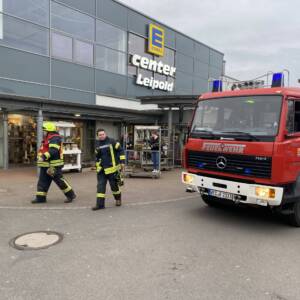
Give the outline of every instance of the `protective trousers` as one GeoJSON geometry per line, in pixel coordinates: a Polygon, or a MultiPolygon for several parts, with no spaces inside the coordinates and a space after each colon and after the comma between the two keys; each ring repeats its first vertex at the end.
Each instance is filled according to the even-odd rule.
{"type": "Polygon", "coordinates": [[[53,180],[62,191],[68,199],[74,197],[74,192],[71,186],[70,185],[63,176],[62,171],[62,167],[55,167],[54,169],[53,176],[50,176],[47,172],[48,168],[41,167],[40,169],[40,173],[38,182],[37,187],[37,192],[36,197],[37,201],[41,202],[45,202],[49,188],[53,180]]]}
{"type": "Polygon", "coordinates": [[[121,192],[118,185],[117,178],[117,173],[108,174],[106,175],[102,169],[97,175],[97,206],[101,208],[105,208],[105,203],[106,189],[107,181],[109,181],[112,192],[115,199],[116,200],[121,200],[121,192]]]}

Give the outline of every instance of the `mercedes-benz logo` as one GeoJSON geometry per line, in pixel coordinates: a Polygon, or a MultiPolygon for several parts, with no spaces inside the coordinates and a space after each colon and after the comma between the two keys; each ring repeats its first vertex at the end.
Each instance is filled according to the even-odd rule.
{"type": "Polygon", "coordinates": [[[220,169],[225,169],[227,165],[227,159],[225,157],[221,156],[219,156],[218,158],[217,156],[216,162],[216,166],[220,169]]]}

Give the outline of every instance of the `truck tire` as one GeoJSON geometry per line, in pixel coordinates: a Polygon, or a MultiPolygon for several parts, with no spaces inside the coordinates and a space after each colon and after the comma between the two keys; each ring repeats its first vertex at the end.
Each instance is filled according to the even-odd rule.
{"type": "Polygon", "coordinates": [[[296,201],[298,202],[293,203],[292,210],[292,214],[289,215],[289,221],[291,225],[296,227],[300,227],[300,201],[296,201]]]}

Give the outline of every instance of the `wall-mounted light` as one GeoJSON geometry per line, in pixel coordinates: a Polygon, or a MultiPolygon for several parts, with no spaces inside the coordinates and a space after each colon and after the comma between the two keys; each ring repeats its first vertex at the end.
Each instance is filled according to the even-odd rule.
{"type": "Polygon", "coordinates": [[[81,117],[81,115],[79,114],[74,114],[75,117],[81,117]]]}

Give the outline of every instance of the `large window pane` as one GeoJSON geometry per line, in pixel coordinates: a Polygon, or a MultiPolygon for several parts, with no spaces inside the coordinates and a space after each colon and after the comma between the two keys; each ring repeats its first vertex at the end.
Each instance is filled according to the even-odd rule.
{"type": "Polygon", "coordinates": [[[126,73],[126,54],[125,54],[121,52],[109,49],[104,47],[98,46],[96,46],[96,66],[101,69],[103,70],[125,75],[126,73]]]}
{"type": "Polygon", "coordinates": [[[129,41],[128,46],[129,44],[129,49],[128,49],[130,54],[138,54],[142,56],[147,57],[150,59],[153,59],[153,55],[147,53],[147,43],[148,43],[146,39],[141,37],[134,34],[129,34],[129,41]]]}
{"type": "Polygon", "coordinates": [[[62,5],[52,2],[51,19],[53,29],[54,28],[61,31],[64,31],[73,35],[78,36],[82,38],[90,40],[94,40],[95,22],[94,18],[84,14],[78,12],[62,5]]]}
{"type": "Polygon", "coordinates": [[[0,0],[0,2],[3,2],[3,12],[16,16],[21,18],[26,19],[44,26],[49,26],[49,0],[0,0]]]}
{"type": "Polygon", "coordinates": [[[81,63],[89,65],[93,65],[93,46],[92,44],[76,40],[75,42],[74,57],[75,62],[81,63]]]}
{"type": "Polygon", "coordinates": [[[72,52],[72,38],[60,34],[54,33],[52,33],[52,56],[69,60],[72,60],[73,57],[72,52]]]}
{"type": "Polygon", "coordinates": [[[126,32],[113,26],[101,21],[97,20],[97,42],[101,43],[101,44],[114,49],[126,52],[126,32]]]}
{"type": "Polygon", "coordinates": [[[156,62],[157,61],[161,61],[165,64],[172,66],[176,65],[175,64],[175,51],[171,49],[167,48],[165,48],[164,52],[164,56],[162,57],[155,57],[156,62]]]}
{"type": "Polygon", "coordinates": [[[39,26],[7,16],[0,14],[0,22],[3,17],[3,27],[1,31],[1,24],[0,27],[0,44],[3,45],[20,49],[31,52],[45,55],[49,55],[49,30],[43,28],[39,26]]]}

